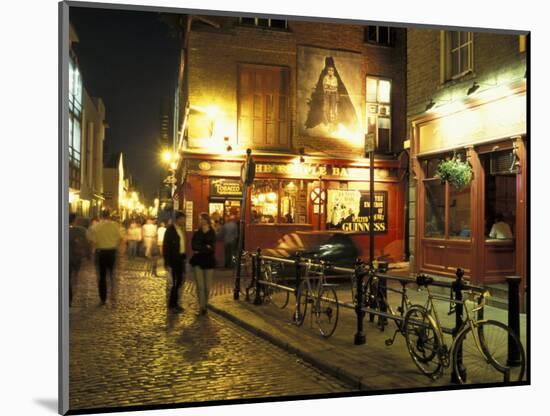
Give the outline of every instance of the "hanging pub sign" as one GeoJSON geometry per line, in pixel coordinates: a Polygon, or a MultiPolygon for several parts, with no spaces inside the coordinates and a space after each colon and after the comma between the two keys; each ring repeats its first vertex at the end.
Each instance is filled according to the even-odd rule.
{"type": "Polygon", "coordinates": [[[373,215],[375,233],[387,233],[387,191],[374,191],[374,206],[372,211],[370,207],[370,194],[368,191],[350,190],[330,190],[329,188],[327,202],[327,229],[337,229],[345,231],[364,232],[369,232],[370,220],[370,215],[373,215]]]}
{"type": "Polygon", "coordinates": [[[217,179],[210,181],[210,197],[232,197],[230,196],[241,197],[242,195],[242,184],[236,180],[217,179]]]}

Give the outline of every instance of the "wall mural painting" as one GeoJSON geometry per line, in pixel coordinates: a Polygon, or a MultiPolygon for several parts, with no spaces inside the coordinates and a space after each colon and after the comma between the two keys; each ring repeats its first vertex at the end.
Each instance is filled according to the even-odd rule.
{"type": "Polygon", "coordinates": [[[361,119],[362,87],[361,70],[362,56],[355,53],[308,47],[298,47],[298,113],[299,135],[332,139],[336,142],[354,147],[362,147],[363,139],[363,132],[361,119]]]}

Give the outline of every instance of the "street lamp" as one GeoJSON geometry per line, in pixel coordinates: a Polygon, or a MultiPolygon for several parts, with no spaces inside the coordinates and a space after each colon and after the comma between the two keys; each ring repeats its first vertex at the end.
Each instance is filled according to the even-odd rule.
{"type": "Polygon", "coordinates": [[[173,152],[170,150],[167,149],[163,151],[161,157],[163,162],[168,164],[169,163],[172,161],[173,157],[173,152]]]}

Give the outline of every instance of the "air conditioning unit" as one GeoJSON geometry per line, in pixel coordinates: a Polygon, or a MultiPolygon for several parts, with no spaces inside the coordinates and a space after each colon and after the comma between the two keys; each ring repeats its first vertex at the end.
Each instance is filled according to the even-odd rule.
{"type": "Polygon", "coordinates": [[[503,151],[497,152],[491,154],[490,163],[490,175],[512,175],[516,173],[516,159],[514,155],[512,150],[503,151]]]}

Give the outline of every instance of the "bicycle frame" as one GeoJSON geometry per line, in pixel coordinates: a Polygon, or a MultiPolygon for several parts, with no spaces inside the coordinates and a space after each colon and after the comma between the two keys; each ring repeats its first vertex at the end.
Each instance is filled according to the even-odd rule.
{"type": "MultiPolygon", "coordinates": [[[[424,307],[428,313],[434,317],[434,320],[438,334],[443,343],[442,347],[446,345],[444,341],[444,334],[445,332],[440,322],[439,316],[434,305],[434,299],[441,300],[456,306],[458,304],[462,305],[465,316],[465,318],[459,328],[455,328],[452,342],[449,348],[445,351],[447,358],[444,362],[445,367],[448,367],[450,363],[448,359],[455,347],[458,336],[467,326],[471,328],[471,331],[474,341],[476,347],[482,356],[489,362],[489,359],[484,351],[480,341],[478,331],[474,331],[478,326],[478,322],[482,322],[472,318],[467,306],[467,301],[465,300],[450,299],[445,297],[432,294],[427,284],[426,289],[428,296],[426,303],[424,307]]],[[[470,313],[474,313],[484,308],[485,299],[488,295],[488,291],[479,295],[480,297],[478,304],[480,305],[472,309],[470,313]]],[[[473,292],[468,292],[473,296],[473,292]]]]}

